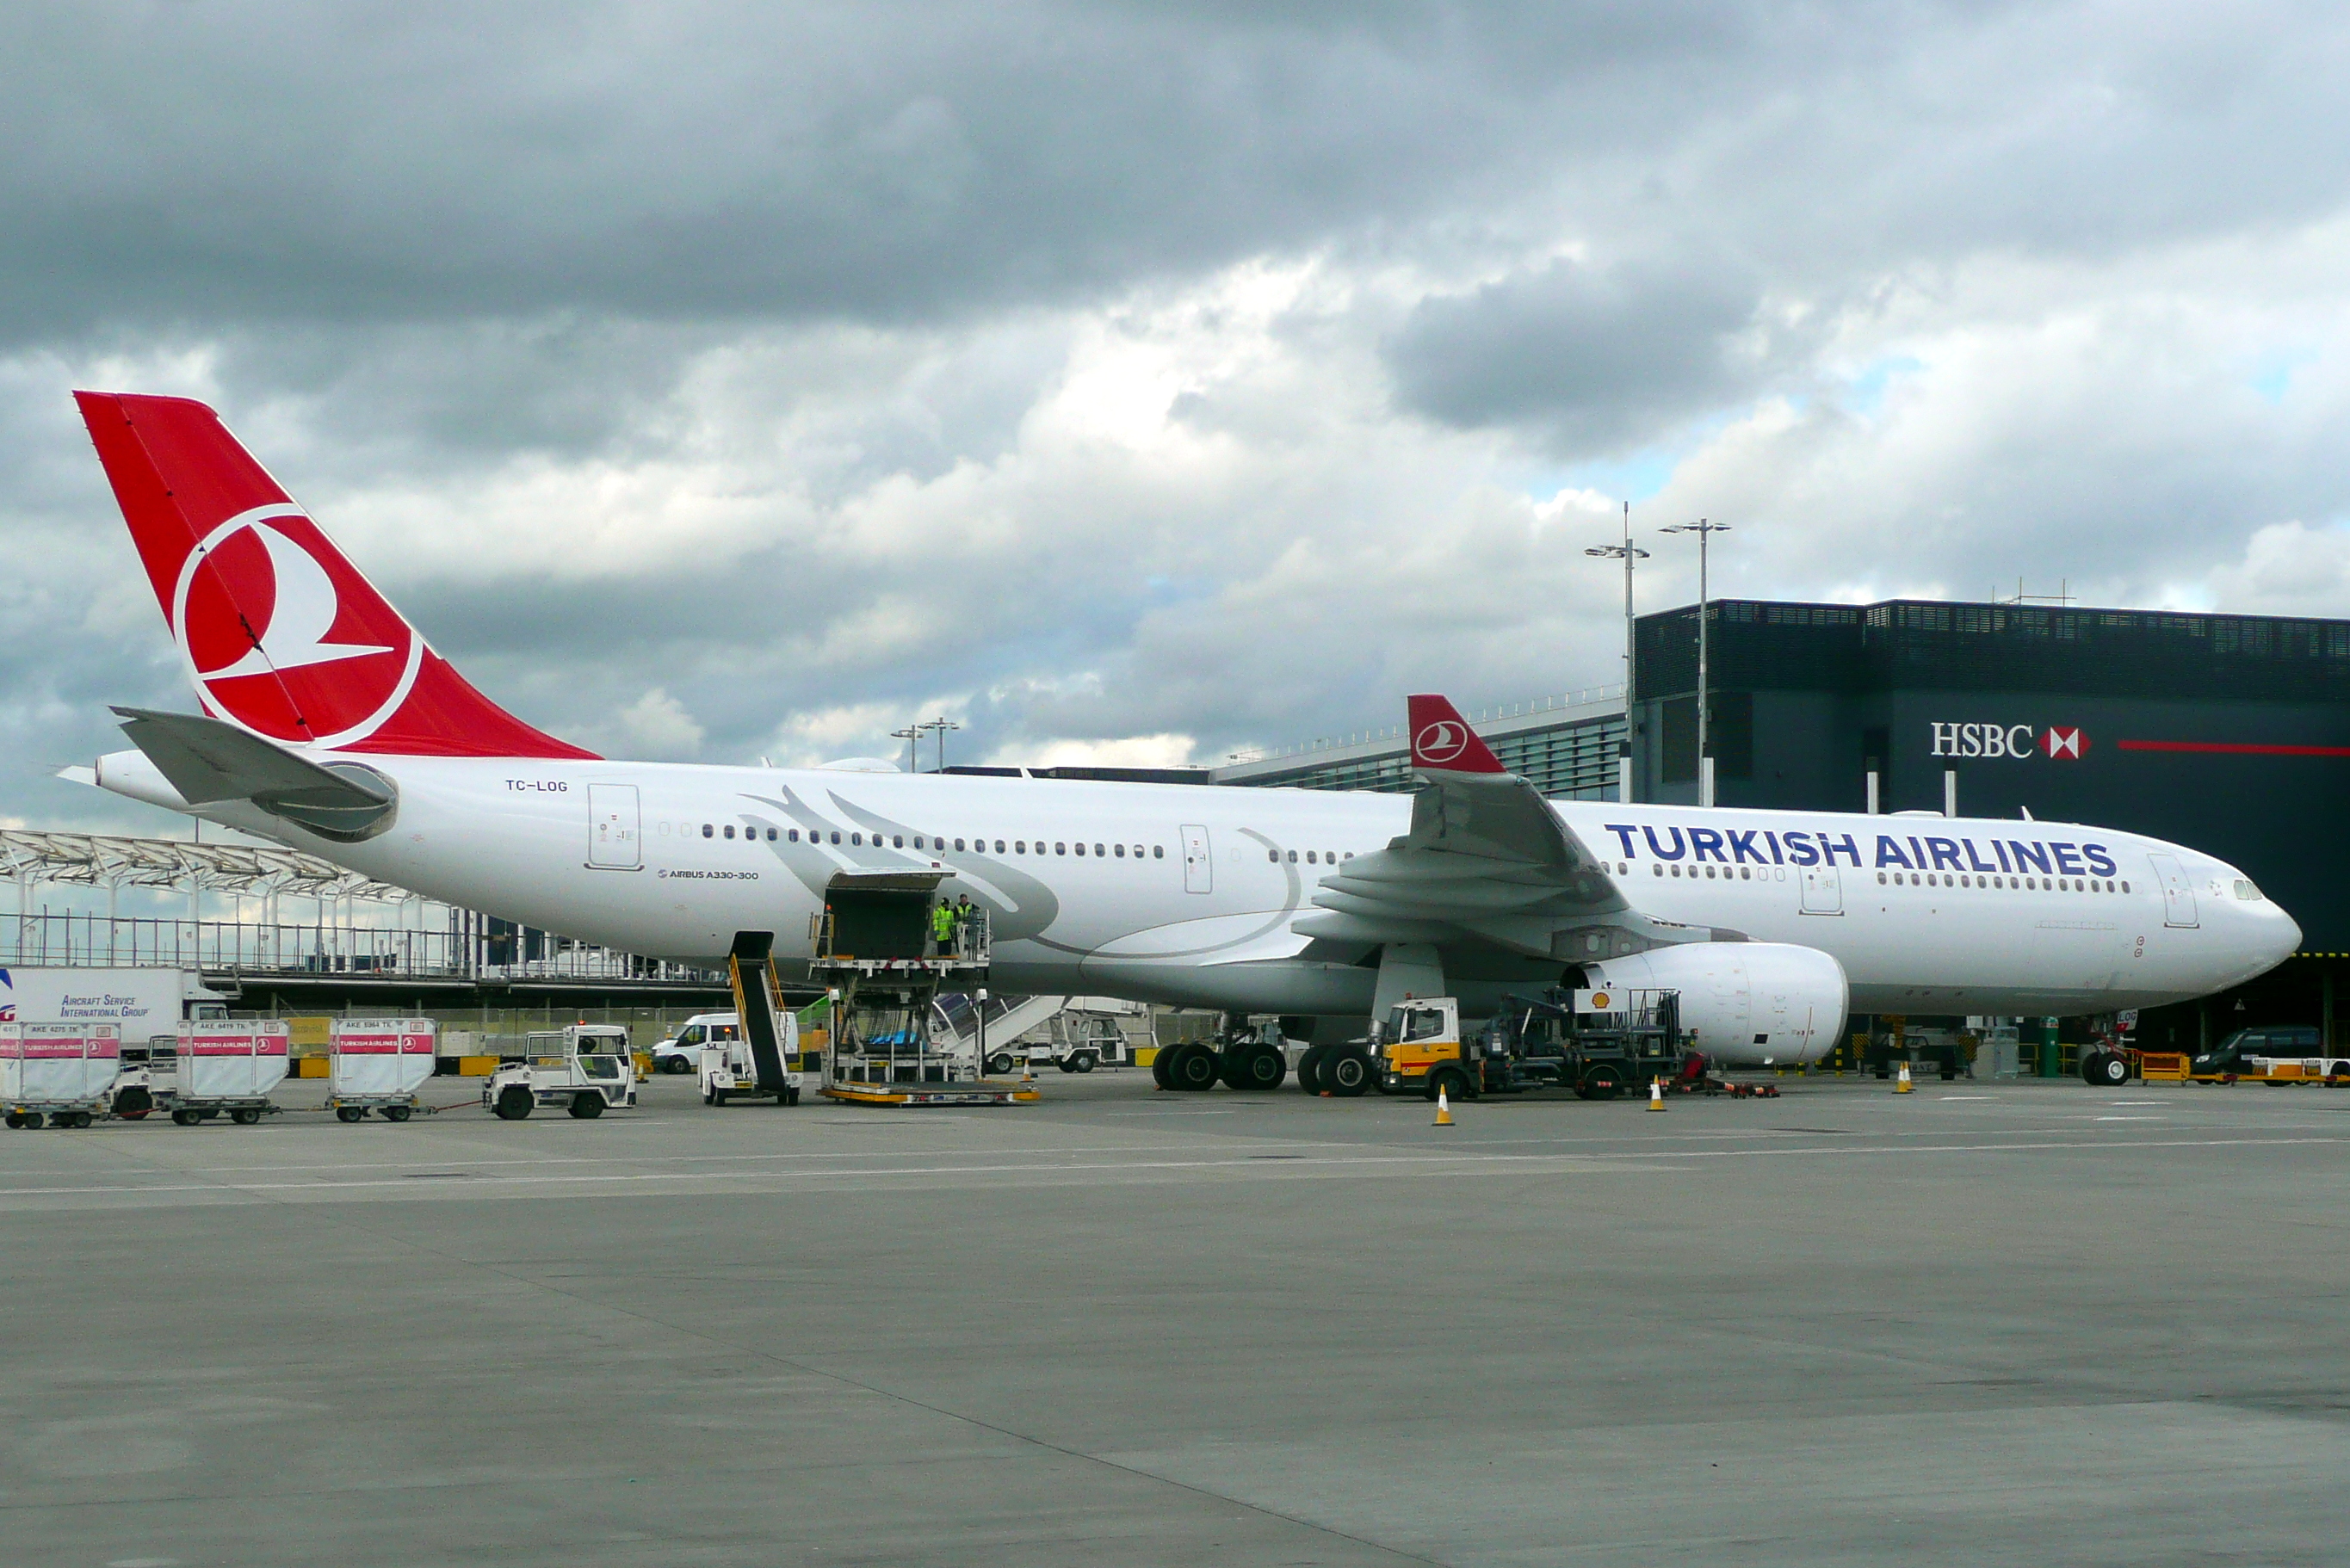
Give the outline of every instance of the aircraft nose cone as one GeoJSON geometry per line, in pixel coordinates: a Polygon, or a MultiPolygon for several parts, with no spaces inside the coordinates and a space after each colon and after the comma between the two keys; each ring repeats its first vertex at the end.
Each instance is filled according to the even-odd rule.
{"type": "Polygon", "coordinates": [[[2281,962],[2301,948],[2303,932],[2297,922],[2280,908],[2274,909],[2275,930],[2272,932],[2269,946],[2272,962],[2281,962]]]}

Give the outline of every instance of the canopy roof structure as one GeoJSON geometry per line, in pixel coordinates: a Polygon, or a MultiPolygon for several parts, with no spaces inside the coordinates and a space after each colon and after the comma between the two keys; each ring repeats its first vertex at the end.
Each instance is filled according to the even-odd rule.
{"type": "Polygon", "coordinates": [[[355,898],[388,903],[415,897],[407,890],[353,873],[311,855],[284,847],[249,843],[198,843],[181,840],[0,828],[0,875],[31,884],[64,884],[101,888],[131,886],[251,894],[294,893],[303,897],[355,898]]]}

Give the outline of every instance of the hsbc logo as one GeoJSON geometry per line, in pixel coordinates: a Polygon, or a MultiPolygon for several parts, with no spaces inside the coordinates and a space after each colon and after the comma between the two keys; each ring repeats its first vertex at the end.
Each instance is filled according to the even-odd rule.
{"type": "Polygon", "coordinates": [[[2085,757],[2091,742],[2079,726],[2051,726],[2041,730],[2031,724],[2002,724],[1934,721],[1931,725],[1933,739],[1931,755],[1938,757],[1970,758],[2029,758],[2036,755],[2052,760],[2077,761],[2085,757]]]}

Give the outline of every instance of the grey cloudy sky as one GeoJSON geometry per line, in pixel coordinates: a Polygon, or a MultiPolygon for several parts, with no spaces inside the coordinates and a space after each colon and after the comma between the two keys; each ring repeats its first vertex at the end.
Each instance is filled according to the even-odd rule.
{"type": "MultiPolygon", "coordinates": [[[[1237,747],[1394,722],[1405,691],[1442,687],[1473,706],[1614,680],[1618,581],[1583,556],[1628,499],[1642,529],[1703,514],[1735,525],[1716,564],[1724,592],[1810,597],[1985,594],[2021,576],[2102,602],[2323,614],[2350,611],[2350,16],[2322,5],[250,5],[97,3],[20,11],[0,65],[0,820],[144,826],[134,808],[45,778],[115,744],[108,702],[192,705],[67,392],[86,385],[204,397],[475,682],[537,724],[612,753],[719,761],[886,753],[909,717],[952,715],[962,759],[1208,761],[1237,747]]],[[[1690,597],[1694,563],[1655,539],[1647,606],[1690,597]]]]}

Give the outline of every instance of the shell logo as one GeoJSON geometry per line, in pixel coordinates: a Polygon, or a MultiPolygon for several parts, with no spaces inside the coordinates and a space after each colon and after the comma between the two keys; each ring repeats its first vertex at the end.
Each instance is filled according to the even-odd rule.
{"type": "Polygon", "coordinates": [[[1611,994],[1605,991],[1596,991],[1591,993],[1591,1005],[1595,1011],[1607,1011],[1611,1004],[1611,994]]]}

